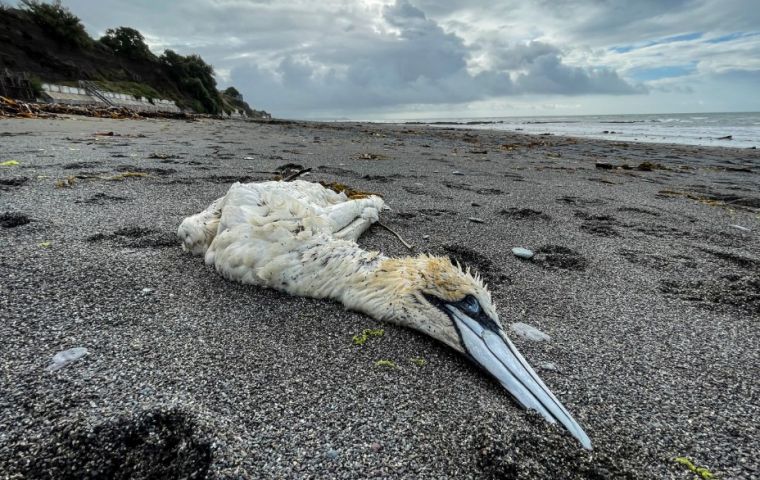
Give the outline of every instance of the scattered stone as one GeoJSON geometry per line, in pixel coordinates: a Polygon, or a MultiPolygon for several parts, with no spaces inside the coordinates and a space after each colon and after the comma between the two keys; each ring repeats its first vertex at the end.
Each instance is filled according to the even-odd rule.
{"type": "Polygon", "coordinates": [[[732,135],[727,135],[725,136],[716,138],[719,140],[731,140],[733,139],[732,135]]]}
{"type": "Polygon", "coordinates": [[[370,446],[370,448],[373,452],[377,453],[381,451],[383,448],[381,444],[377,442],[372,442],[370,446]]]}
{"type": "Polygon", "coordinates": [[[601,162],[597,161],[594,166],[598,169],[604,169],[609,170],[615,168],[613,164],[605,162],[601,162]]]}
{"type": "Polygon", "coordinates": [[[358,155],[355,158],[359,160],[384,160],[388,158],[387,156],[382,154],[368,153],[362,153],[358,155]]]}
{"type": "Polygon", "coordinates": [[[472,202],[471,205],[471,206],[475,207],[479,207],[482,205],[476,202],[472,202]]]}
{"type": "Polygon", "coordinates": [[[526,259],[530,259],[534,256],[534,252],[528,249],[520,247],[514,247],[516,248],[512,248],[512,253],[516,256],[520,258],[526,259]]]}
{"type": "Polygon", "coordinates": [[[339,455],[337,451],[336,450],[331,448],[331,449],[328,450],[325,455],[329,458],[333,460],[337,459],[339,455]]]}
{"type": "Polygon", "coordinates": [[[88,354],[87,348],[81,347],[76,347],[59,352],[53,356],[52,361],[53,363],[46,368],[50,372],[56,371],[79,359],[88,354]]]}
{"type": "Polygon", "coordinates": [[[143,295],[147,295],[153,293],[154,291],[154,289],[146,287],[147,288],[143,288],[142,291],[143,295]]]}
{"type": "Polygon", "coordinates": [[[550,371],[559,371],[558,367],[555,363],[551,362],[543,362],[538,365],[538,368],[543,370],[550,371]]]}
{"type": "Polygon", "coordinates": [[[550,341],[551,337],[543,332],[532,326],[521,322],[516,322],[511,325],[511,330],[517,335],[528,340],[539,342],[544,341],[550,341]]]}
{"type": "Polygon", "coordinates": [[[468,220],[475,223],[485,223],[485,221],[484,220],[477,217],[469,217],[468,220]]]}
{"type": "Polygon", "coordinates": [[[456,171],[452,171],[452,175],[458,175],[462,176],[465,175],[465,174],[459,171],[455,170],[456,171]]]}
{"type": "Polygon", "coordinates": [[[425,240],[428,240],[430,237],[430,235],[426,235],[428,234],[422,236],[424,237],[421,237],[425,240]]]}

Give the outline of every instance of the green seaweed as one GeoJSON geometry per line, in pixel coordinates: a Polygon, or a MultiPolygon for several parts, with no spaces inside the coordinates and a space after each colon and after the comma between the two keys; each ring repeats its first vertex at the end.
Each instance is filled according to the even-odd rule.
{"type": "Polygon", "coordinates": [[[368,341],[370,337],[379,336],[384,336],[384,329],[364,329],[360,334],[353,336],[353,343],[359,346],[363,345],[368,341]]]}
{"type": "Polygon", "coordinates": [[[399,368],[398,367],[394,361],[382,359],[375,362],[375,365],[379,367],[387,367],[395,369],[399,368]]]}
{"type": "Polygon", "coordinates": [[[410,361],[419,367],[421,367],[425,365],[426,364],[426,360],[422,358],[418,357],[413,357],[415,358],[411,358],[410,361]]]}
{"type": "Polygon", "coordinates": [[[709,480],[715,478],[715,474],[709,471],[706,467],[696,466],[692,462],[689,458],[683,457],[677,457],[673,459],[673,461],[683,466],[704,480],[709,480]]]}

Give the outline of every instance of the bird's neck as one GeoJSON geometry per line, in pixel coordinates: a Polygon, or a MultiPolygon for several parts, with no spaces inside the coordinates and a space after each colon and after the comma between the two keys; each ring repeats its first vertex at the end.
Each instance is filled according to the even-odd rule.
{"type": "Polygon", "coordinates": [[[326,248],[311,248],[303,253],[304,282],[292,289],[288,289],[293,294],[309,296],[317,298],[331,298],[340,302],[349,309],[362,312],[376,319],[397,322],[400,299],[410,285],[410,279],[414,274],[414,259],[391,259],[377,252],[366,251],[353,242],[347,241],[333,242],[326,248]]]}

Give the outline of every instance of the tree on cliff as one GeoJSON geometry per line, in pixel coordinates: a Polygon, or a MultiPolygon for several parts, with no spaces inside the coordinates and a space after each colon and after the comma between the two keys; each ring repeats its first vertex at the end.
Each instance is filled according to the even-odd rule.
{"type": "Polygon", "coordinates": [[[47,3],[36,0],[21,0],[21,5],[23,9],[29,13],[33,21],[45,29],[62,42],[79,47],[84,48],[89,47],[94,43],[86,31],[79,18],[75,15],[67,8],[62,5],[60,0],[57,0],[52,3],[47,3]]]}
{"type": "Polygon", "coordinates": [[[182,56],[171,50],[165,50],[159,59],[166,72],[200,103],[200,108],[193,106],[196,110],[214,114],[221,113],[221,101],[213,74],[213,67],[205,62],[199,55],[182,56]]]}
{"type": "Polygon", "coordinates": [[[110,48],[118,55],[133,59],[138,59],[155,60],[156,58],[147,45],[143,36],[138,30],[128,27],[117,27],[119,28],[106,30],[105,35],[100,38],[100,42],[110,48]]]}

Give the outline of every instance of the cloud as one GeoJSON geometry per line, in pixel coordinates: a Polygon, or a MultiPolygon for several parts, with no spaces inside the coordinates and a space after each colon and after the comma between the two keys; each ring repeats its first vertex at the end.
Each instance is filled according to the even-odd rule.
{"type": "Polygon", "coordinates": [[[488,68],[473,73],[467,66],[475,49],[456,34],[447,32],[436,22],[406,0],[398,0],[382,9],[382,18],[385,28],[373,30],[367,42],[334,50],[317,44],[299,48],[297,52],[287,52],[270,69],[251,63],[231,69],[231,81],[246,91],[261,90],[261,95],[253,94],[254,101],[272,105],[272,109],[289,112],[305,109],[330,110],[383,108],[415,104],[457,104],[508,95],[539,94],[624,94],[641,93],[642,89],[627,82],[609,68],[572,66],[563,63],[561,49],[542,42],[530,42],[501,45],[497,53],[491,53],[488,68]]]}
{"type": "MultiPolygon", "coordinates": [[[[725,90],[732,81],[746,98],[756,97],[744,79],[753,78],[760,69],[760,14],[753,0],[541,0],[324,0],[317,2],[306,0],[186,0],[182,2],[139,2],[68,0],[64,3],[82,18],[90,33],[98,37],[106,28],[123,25],[138,28],[157,52],[169,47],[181,53],[198,53],[215,66],[221,86],[233,84],[255,105],[285,116],[345,115],[432,110],[465,111],[515,105],[581,105],[577,111],[602,105],[648,104],[679,107],[714,84],[725,90]]],[[[737,103],[735,108],[753,108],[746,102],[737,103]]]]}

